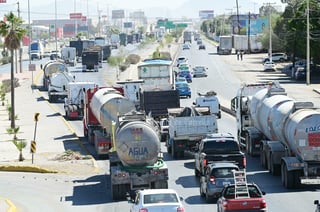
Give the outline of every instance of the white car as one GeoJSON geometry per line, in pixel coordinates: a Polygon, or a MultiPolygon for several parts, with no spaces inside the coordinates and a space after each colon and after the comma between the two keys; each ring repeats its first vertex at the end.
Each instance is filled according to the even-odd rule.
{"type": "Polygon", "coordinates": [[[264,63],[264,71],[276,71],[276,66],[274,62],[272,62],[268,61],[264,63]]]}
{"type": "Polygon", "coordinates": [[[207,69],[209,68],[202,66],[195,66],[193,69],[193,77],[207,77],[207,69]]]}
{"type": "MultiPolygon", "coordinates": [[[[272,61],[277,62],[282,62],[287,61],[288,58],[286,54],[284,53],[272,53],[272,61]]],[[[270,60],[269,56],[264,57],[262,58],[262,62],[264,63],[268,61],[270,61],[270,60]]]]}
{"type": "Polygon", "coordinates": [[[191,47],[189,43],[185,43],[184,45],[183,43],[182,49],[185,50],[189,50],[191,47]]]}
{"type": "Polygon", "coordinates": [[[131,207],[130,212],[155,212],[159,211],[168,212],[185,212],[184,207],[182,203],[182,198],[178,195],[176,191],[172,189],[148,189],[144,190],[141,190],[137,191],[136,195],[134,200],[128,199],[129,202],[133,203],[131,207]]]}

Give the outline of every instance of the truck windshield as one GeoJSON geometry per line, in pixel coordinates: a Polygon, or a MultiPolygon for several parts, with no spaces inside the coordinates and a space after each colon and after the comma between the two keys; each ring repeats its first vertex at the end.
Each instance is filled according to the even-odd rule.
{"type": "Polygon", "coordinates": [[[204,143],[204,148],[205,152],[211,152],[209,153],[216,152],[232,152],[236,151],[237,152],[239,151],[239,147],[237,143],[233,140],[210,140],[204,143]]]}

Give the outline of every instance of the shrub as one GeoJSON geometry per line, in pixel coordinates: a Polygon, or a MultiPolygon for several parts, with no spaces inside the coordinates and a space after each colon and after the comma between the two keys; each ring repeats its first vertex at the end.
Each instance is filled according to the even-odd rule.
{"type": "Polygon", "coordinates": [[[126,64],[137,64],[140,60],[141,59],[139,55],[135,54],[131,54],[129,55],[128,55],[125,61],[126,64]]]}

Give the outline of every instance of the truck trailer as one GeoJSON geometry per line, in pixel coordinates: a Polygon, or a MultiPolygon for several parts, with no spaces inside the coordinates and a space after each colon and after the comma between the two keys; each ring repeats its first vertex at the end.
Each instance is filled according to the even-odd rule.
{"type": "Polygon", "coordinates": [[[168,188],[168,169],[166,164],[161,155],[159,126],[154,119],[136,110],[133,102],[121,95],[120,92],[113,88],[95,88],[87,90],[85,101],[85,116],[83,120],[84,128],[84,134],[88,137],[90,142],[93,142],[98,155],[108,155],[110,162],[111,195],[114,200],[124,199],[127,193],[132,193],[137,189],[168,188]]]}
{"type": "Polygon", "coordinates": [[[203,137],[204,137],[208,134],[217,133],[218,131],[217,120],[216,115],[210,113],[210,109],[207,107],[183,107],[179,108],[168,108],[169,135],[169,137],[166,143],[168,153],[171,153],[174,158],[184,157],[184,151],[195,152],[198,145],[203,137]]]}
{"type": "Polygon", "coordinates": [[[298,102],[287,96],[285,90],[278,83],[274,82],[266,86],[266,84],[249,85],[245,85],[240,88],[236,97],[231,100],[232,110],[236,113],[238,130],[239,141],[245,146],[247,153],[260,155],[261,165],[269,170],[270,173],[274,175],[280,174],[282,183],[287,188],[294,188],[304,184],[320,184],[320,127],[320,112],[315,109],[312,102],[298,102]],[[249,88],[255,88],[256,92],[244,94],[242,90],[254,90],[249,88]]]}
{"type": "Polygon", "coordinates": [[[217,47],[217,52],[219,55],[223,55],[224,54],[228,55],[232,53],[232,36],[220,36],[219,39],[219,45],[217,47]]]}

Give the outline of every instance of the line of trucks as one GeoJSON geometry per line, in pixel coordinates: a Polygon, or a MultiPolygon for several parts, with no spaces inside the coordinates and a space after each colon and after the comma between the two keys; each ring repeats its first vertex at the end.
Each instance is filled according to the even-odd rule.
{"type": "Polygon", "coordinates": [[[238,134],[238,139],[240,143],[249,155],[260,155],[260,161],[262,166],[268,169],[271,174],[276,175],[281,175],[281,181],[284,187],[289,188],[295,188],[305,184],[320,184],[320,112],[314,106],[312,102],[299,102],[287,96],[285,89],[280,86],[276,81],[272,83],[254,84],[246,84],[242,85],[237,94],[231,101],[231,108],[236,115],[238,134]]]}
{"type": "Polygon", "coordinates": [[[257,35],[249,35],[251,36],[245,35],[225,35],[219,37],[219,44],[217,47],[217,53],[221,55],[226,54],[231,54],[234,48],[235,53],[236,52],[243,52],[247,53],[249,52],[256,53],[264,51],[261,41],[259,41],[259,36],[257,35]]]}
{"type": "Polygon", "coordinates": [[[113,199],[123,199],[127,193],[138,189],[149,188],[168,188],[168,168],[162,157],[160,146],[160,130],[158,120],[162,117],[168,118],[170,125],[169,130],[171,134],[166,142],[168,150],[176,158],[183,155],[185,150],[194,150],[198,142],[208,133],[217,132],[217,115],[210,113],[209,107],[192,106],[181,109],[179,95],[175,89],[164,85],[165,83],[172,85],[172,76],[171,63],[167,61],[144,61],[138,66],[139,80],[119,82],[115,86],[105,87],[100,87],[93,82],[76,82],[69,74],[66,64],[58,61],[50,61],[44,68],[44,87],[48,87],[49,100],[54,100],[60,98],[64,98],[65,118],[70,119],[82,119],[84,134],[87,139],[95,148],[98,157],[108,156],[110,161],[111,190],[113,199]],[[69,78],[68,82],[64,80],[64,85],[54,86],[55,78],[59,79],[64,78],[69,78]],[[53,93],[52,87],[60,87],[60,94],[57,89],[53,93]],[[171,95],[176,98],[166,98],[171,95]]]}

